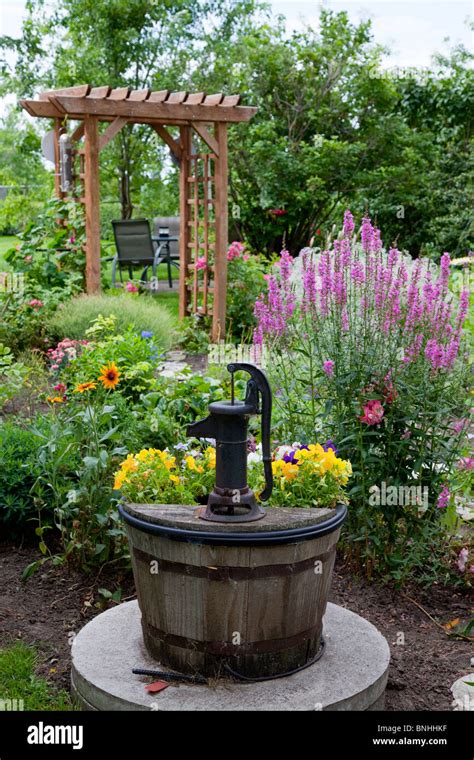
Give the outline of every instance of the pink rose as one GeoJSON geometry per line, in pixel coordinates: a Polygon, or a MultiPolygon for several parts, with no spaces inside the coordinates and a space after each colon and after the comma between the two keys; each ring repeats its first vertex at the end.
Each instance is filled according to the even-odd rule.
{"type": "Polygon", "coordinates": [[[30,306],[32,308],[37,309],[43,307],[44,305],[42,301],[38,299],[32,299],[28,302],[28,306],[30,306]]]}
{"type": "Polygon", "coordinates": [[[239,258],[243,252],[245,247],[242,243],[238,241],[233,241],[229,247],[227,254],[227,259],[230,261],[234,259],[239,258]]]}
{"type": "Polygon", "coordinates": [[[384,415],[384,410],[382,405],[379,400],[369,400],[363,407],[364,414],[359,417],[360,421],[368,425],[376,425],[380,424],[384,415]]]}
{"type": "Polygon", "coordinates": [[[200,256],[202,257],[197,258],[196,263],[195,265],[197,270],[203,270],[207,269],[207,262],[205,256],[200,256]]]}

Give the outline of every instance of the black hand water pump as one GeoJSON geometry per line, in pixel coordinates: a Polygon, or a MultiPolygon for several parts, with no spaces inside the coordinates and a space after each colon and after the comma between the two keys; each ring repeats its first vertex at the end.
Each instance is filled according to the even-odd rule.
{"type": "Polygon", "coordinates": [[[231,363],[226,367],[231,374],[231,400],[215,402],[209,405],[209,417],[189,425],[186,432],[189,437],[212,438],[216,439],[216,482],[213,490],[209,495],[207,508],[201,519],[217,522],[248,522],[258,520],[265,516],[265,512],[256,500],[255,494],[247,484],[248,421],[250,416],[261,414],[261,437],[265,482],[265,487],[258,497],[262,501],[268,500],[272,492],[273,482],[270,448],[270,433],[272,398],[271,390],[266,374],[252,363],[231,363]],[[241,370],[250,374],[251,378],[247,383],[245,401],[235,400],[234,389],[234,373],[241,370]]]}

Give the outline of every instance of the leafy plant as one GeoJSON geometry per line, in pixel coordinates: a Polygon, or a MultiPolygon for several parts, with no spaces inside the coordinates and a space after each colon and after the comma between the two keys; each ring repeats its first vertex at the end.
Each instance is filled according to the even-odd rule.
{"type": "Polygon", "coordinates": [[[251,341],[255,325],[254,304],[264,287],[265,283],[264,277],[265,267],[263,262],[258,255],[252,255],[245,251],[245,246],[238,242],[233,242],[230,246],[227,253],[228,263],[227,304],[226,319],[229,333],[236,342],[251,341]]]}
{"type": "Polygon", "coordinates": [[[85,261],[84,247],[85,241],[84,217],[82,207],[71,200],[64,201],[53,197],[46,205],[42,213],[29,223],[19,235],[20,243],[5,253],[5,259],[16,272],[23,272],[28,283],[47,288],[63,288],[67,285],[73,291],[81,291],[84,283],[85,261]]]}
{"type": "Polygon", "coordinates": [[[430,567],[446,556],[446,534],[452,531],[454,505],[449,492],[449,479],[467,429],[466,400],[467,368],[463,360],[462,328],[468,309],[468,292],[463,290],[456,304],[448,290],[450,258],[444,253],[439,270],[425,261],[412,262],[393,247],[388,251],[383,250],[379,232],[366,217],[362,221],[360,246],[353,238],[354,224],[351,213],[346,211],[343,234],[324,252],[305,251],[292,279],[292,259],[283,251],[278,272],[269,277],[267,296],[255,304],[258,323],[255,334],[256,348],[261,348],[276,390],[277,422],[280,439],[310,441],[323,432],[352,463],[353,477],[348,493],[351,503],[345,537],[347,552],[355,566],[370,576],[387,574],[401,582],[412,574],[426,576],[430,567]],[[397,491],[385,500],[377,497],[384,485],[397,491]]]}
{"type": "Polygon", "coordinates": [[[0,524],[8,529],[9,536],[18,534],[27,530],[29,521],[33,521],[37,514],[37,510],[31,490],[39,474],[39,468],[36,459],[39,447],[38,442],[26,428],[10,422],[6,422],[0,425],[0,524]]]}
{"type": "Polygon", "coordinates": [[[128,453],[124,444],[125,436],[129,446],[136,446],[138,439],[135,417],[120,394],[95,387],[95,383],[88,383],[89,388],[84,388],[72,396],[69,401],[54,404],[48,423],[34,427],[31,432],[40,445],[36,461],[39,472],[33,488],[39,515],[37,533],[40,538],[40,549],[45,558],[35,562],[25,570],[25,578],[46,561],[52,561],[56,564],[68,563],[87,570],[97,564],[128,556],[123,528],[116,512],[112,507],[110,475],[119,460],[128,453]],[[54,542],[50,550],[47,541],[47,535],[53,536],[59,531],[61,551],[55,553],[54,542]]]}
{"type": "Polygon", "coordinates": [[[23,363],[15,361],[11,349],[0,343],[0,411],[6,402],[14,397],[21,389],[28,375],[28,369],[23,363]]]}
{"type": "MultiPolygon", "coordinates": [[[[62,372],[56,363],[52,366],[61,374],[61,379],[72,388],[83,382],[96,381],[100,374],[102,367],[113,361],[120,373],[120,386],[119,391],[127,397],[137,399],[140,394],[150,389],[154,383],[154,375],[156,363],[158,356],[158,349],[154,343],[152,333],[147,331],[143,335],[137,334],[134,328],[130,327],[122,334],[114,334],[115,321],[101,322],[101,325],[93,322],[92,333],[98,336],[102,333],[103,337],[89,342],[82,342],[81,349],[65,366],[62,372]]],[[[90,329],[87,334],[91,334],[90,329]]]]}
{"type": "Polygon", "coordinates": [[[210,317],[196,313],[188,317],[186,317],[179,323],[178,330],[177,345],[184,350],[191,354],[207,353],[209,347],[210,337],[210,317]]]}
{"type": "MultiPolygon", "coordinates": [[[[150,445],[163,448],[185,438],[185,429],[188,424],[202,417],[206,416],[209,403],[231,396],[228,378],[213,377],[210,373],[205,376],[195,375],[188,371],[172,378],[160,377],[156,378],[153,390],[142,395],[140,402],[144,410],[143,424],[147,431],[150,445]]],[[[239,379],[236,383],[236,393],[243,392],[244,381],[239,379]]]]}

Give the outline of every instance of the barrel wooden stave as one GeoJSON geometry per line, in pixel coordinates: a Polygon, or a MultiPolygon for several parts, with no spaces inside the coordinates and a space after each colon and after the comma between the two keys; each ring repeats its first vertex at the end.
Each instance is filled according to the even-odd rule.
{"type": "Polygon", "coordinates": [[[277,675],[303,666],[318,654],[322,630],[322,619],[326,608],[339,529],[327,535],[291,544],[252,547],[212,546],[177,541],[146,533],[127,524],[145,644],[150,654],[163,665],[184,673],[211,676],[223,676],[226,664],[234,671],[250,678],[277,675]],[[322,557],[322,574],[315,573],[314,563],[322,557]],[[150,562],[158,562],[158,573],[150,573],[150,562]]]}

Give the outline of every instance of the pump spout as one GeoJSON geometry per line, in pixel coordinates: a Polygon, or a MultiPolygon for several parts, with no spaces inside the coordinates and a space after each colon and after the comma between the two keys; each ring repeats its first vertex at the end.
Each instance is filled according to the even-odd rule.
{"type": "Polygon", "coordinates": [[[212,415],[210,415],[206,418],[195,422],[188,425],[186,433],[187,437],[204,438],[216,438],[216,432],[212,415]]]}

